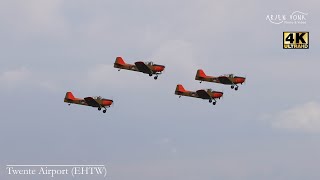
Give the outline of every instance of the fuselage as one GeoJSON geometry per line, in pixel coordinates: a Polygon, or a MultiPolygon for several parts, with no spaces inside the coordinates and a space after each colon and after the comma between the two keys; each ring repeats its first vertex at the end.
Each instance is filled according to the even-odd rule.
{"type": "MultiPolygon", "coordinates": [[[[190,97],[201,98],[196,92],[192,91],[185,91],[183,92],[179,91],[175,91],[176,96],[177,95],[186,96],[190,97]]],[[[215,91],[207,91],[207,92],[212,99],[221,98],[223,96],[223,92],[215,91]]]]}
{"type": "MultiPolygon", "coordinates": [[[[78,98],[70,99],[66,98],[65,97],[64,102],[69,103],[81,105],[89,106],[84,99],[80,99],[78,98]]],[[[112,105],[113,101],[114,100],[106,99],[99,99],[95,98],[93,99],[98,102],[101,107],[107,107],[112,105]]]]}
{"type": "MultiPolygon", "coordinates": [[[[114,63],[114,67],[116,68],[128,70],[135,71],[139,71],[139,70],[135,64],[122,64],[114,63]]],[[[159,73],[161,73],[165,68],[165,66],[156,64],[150,65],[149,65],[146,63],[145,63],[148,68],[150,68],[150,69],[154,74],[159,73]]]]}
{"type": "Polygon", "coordinates": [[[197,76],[195,79],[197,80],[211,82],[223,84],[240,84],[244,83],[246,79],[245,77],[241,77],[237,76],[233,77],[222,76],[216,77],[211,76],[201,77],[197,76]],[[228,80],[223,80],[226,79],[228,80]]]}

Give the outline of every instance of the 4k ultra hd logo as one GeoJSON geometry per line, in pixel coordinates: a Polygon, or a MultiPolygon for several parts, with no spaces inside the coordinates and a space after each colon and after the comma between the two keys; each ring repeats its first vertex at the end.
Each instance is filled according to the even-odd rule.
{"type": "Polygon", "coordinates": [[[283,32],[283,49],[309,49],[309,32],[283,32]]]}

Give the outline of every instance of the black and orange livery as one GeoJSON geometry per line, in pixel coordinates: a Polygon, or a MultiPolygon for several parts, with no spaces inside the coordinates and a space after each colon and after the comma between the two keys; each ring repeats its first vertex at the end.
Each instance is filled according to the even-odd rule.
{"type": "Polygon", "coordinates": [[[203,89],[195,91],[191,91],[185,90],[183,86],[180,84],[179,83],[176,87],[175,94],[180,96],[178,97],[185,96],[191,97],[205,99],[209,100],[209,103],[213,102],[213,105],[216,105],[216,99],[220,99],[223,95],[223,92],[215,91],[214,91],[210,89],[206,89],[208,90],[203,89]]]}
{"type": "Polygon", "coordinates": [[[138,61],[133,64],[128,64],[124,61],[122,57],[117,57],[115,62],[114,64],[114,68],[118,68],[120,72],[121,68],[122,69],[128,70],[141,72],[147,74],[149,74],[149,76],[155,75],[154,78],[156,80],[160,74],[164,71],[165,67],[164,65],[155,64],[152,62],[146,62],[138,61]]]}
{"type": "Polygon", "coordinates": [[[238,85],[236,84],[242,84],[244,83],[246,79],[245,77],[235,76],[232,74],[224,75],[216,77],[212,76],[207,76],[202,69],[198,69],[197,72],[196,77],[195,75],[195,80],[199,80],[201,84],[202,81],[204,81],[218,83],[227,85],[231,85],[231,88],[237,90],[238,90],[238,85]]]}
{"type": "Polygon", "coordinates": [[[99,96],[97,97],[86,97],[83,99],[77,98],[71,93],[73,92],[67,92],[65,98],[64,97],[64,102],[68,103],[68,105],[75,104],[89,106],[98,108],[99,112],[102,108],[104,108],[103,113],[106,113],[107,107],[109,107],[113,104],[113,100],[107,99],[105,99],[99,96]]]}

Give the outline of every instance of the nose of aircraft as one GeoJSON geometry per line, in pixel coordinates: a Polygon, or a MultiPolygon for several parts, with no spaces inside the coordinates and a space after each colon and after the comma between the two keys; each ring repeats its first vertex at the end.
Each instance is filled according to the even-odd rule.
{"type": "Polygon", "coordinates": [[[236,79],[236,83],[240,83],[241,84],[245,82],[246,78],[244,77],[237,77],[236,79]]]}
{"type": "Polygon", "coordinates": [[[223,92],[214,92],[214,98],[219,98],[223,96],[223,92]]]}
{"type": "Polygon", "coordinates": [[[155,67],[155,71],[161,72],[162,71],[166,68],[164,67],[166,66],[158,65],[155,67]]]}
{"type": "Polygon", "coordinates": [[[110,106],[113,102],[113,100],[103,99],[102,104],[105,106],[110,106]]]}

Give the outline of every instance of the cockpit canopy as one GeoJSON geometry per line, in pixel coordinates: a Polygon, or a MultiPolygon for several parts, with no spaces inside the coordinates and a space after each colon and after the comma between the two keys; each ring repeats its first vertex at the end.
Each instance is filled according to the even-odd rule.
{"type": "Polygon", "coordinates": [[[234,76],[233,74],[225,74],[224,76],[231,78],[235,77],[234,76]]]}
{"type": "Polygon", "coordinates": [[[144,63],[147,65],[152,66],[154,63],[151,61],[149,61],[144,63]]]}
{"type": "Polygon", "coordinates": [[[99,100],[103,99],[102,98],[101,96],[95,96],[92,98],[99,100]]]}

